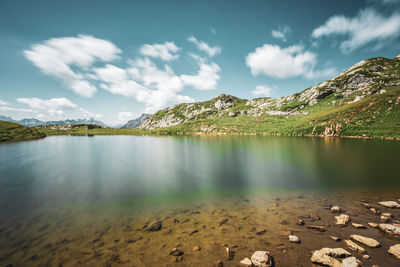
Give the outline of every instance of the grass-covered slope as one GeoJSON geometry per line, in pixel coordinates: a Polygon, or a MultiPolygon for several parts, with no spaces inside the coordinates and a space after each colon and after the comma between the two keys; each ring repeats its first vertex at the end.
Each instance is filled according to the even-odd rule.
{"type": "Polygon", "coordinates": [[[46,137],[46,135],[42,132],[34,128],[30,127],[23,126],[19,124],[16,123],[0,121],[0,142],[3,141],[13,141],[32,140],[46,137]]]}

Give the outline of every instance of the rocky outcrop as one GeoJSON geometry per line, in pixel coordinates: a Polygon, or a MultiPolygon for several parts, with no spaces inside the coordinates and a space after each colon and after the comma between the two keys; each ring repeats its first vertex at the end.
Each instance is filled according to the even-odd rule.
{"type": "Polygon", "coordinates": [[[149,117],[151,116],[151,114],[147,114],[143,113],[142,115],[137,118],[129,121],[123,126],[122,125],[121,129],[134,129],[138,127],[141,124],[149,117]]]}

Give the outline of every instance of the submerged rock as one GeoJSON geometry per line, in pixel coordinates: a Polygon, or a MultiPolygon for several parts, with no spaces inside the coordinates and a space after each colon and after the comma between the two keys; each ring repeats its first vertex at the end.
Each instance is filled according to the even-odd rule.
{"type": "Polygon", "coordinates": [[[400,258],[400,244],[396,244],[396,245],[391,246],[388,251],[389,253],[390,254],[391,254],[398,258],[399,260],[400,258]]]}
{"type": "Polygon", "coordinates": [[[352,239],[370,247],[375,248],[380,246],[380,243],[374,239],[366,237],[359,235],[350,235],[351,239],[352,239]]]}
{"type": "Polygon", "coordinates": [[[342,267],[358,267],[360,266],[356,258],[354,257],[349,257],[345,259],[342,262],[342,267]]]}
{"type": "Polygon", "coordinates": [[[243,259],[241,262],[240,260],[239,266],[242,267],[251,267],[253,266],[253,262],[248,258],[243,259]]]}
{"type": "Polygon", "coordinates": [[[379,202],[377,203],[383,206],[391,208],[400,208],[400,204],[395,201],[381,201],[383,202],[379,202]]]}
{"type": "Polygon", "coordinates": [[[290,242],[295,243],[299,243],[300,241],[298,237],[294,235],[289,235],[288,237],[290,242]]]}
{"type": "Polygon", "coordinates": [[[337,206],[333,206],[331,209],[331,212],[334,213],[339,213],[341,209],[339,209],[341,208],[337,206]]]}
{"type": "Polygon", "coordinates": [[[385,232],[386,233],[391,235],[398,236],[400,235],[400,227],[390,224],[379,224],[379,229],[385,232]]]}
{"type": "Polygon", "coordinates": [[[251,261],[253,262],[254,266],[259,267],[271,267],[273,262],[273,260],[268,251],[256,251],[251,257],[251,261]]]}
{"type": "Polygon", "coordinates": [[[344,240],[348,247],[352,250],[360,253],[363,254],[365,253],[365,249],[354,242],[350,240],[344,240]]]}
{"type": "Polygon", "coordinates": [[[346,225],[350,220],[350,217],[349,216],[345,214],[342,214],[338,216],[335,216],[336,222],[334,223],[342,227],[346,225]]]}
{"type": "Polygon", "coordinates": [[[148,224],[145,228],[146,231],[158,231],[162,228],[162,224],[160,220],[155,220],[157,221],[154,221],[148,224]]]}

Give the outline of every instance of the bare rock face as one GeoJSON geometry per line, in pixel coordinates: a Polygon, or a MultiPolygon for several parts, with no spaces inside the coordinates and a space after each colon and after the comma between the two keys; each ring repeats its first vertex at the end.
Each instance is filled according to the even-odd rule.
{"type": "Polygon", "coordinates": [[[399,260],[400,258],[400,244],[396,244],[396,245],[391,246],[388,251],[389,253],[390,254],[391,254],[398,258],[399,260]]]}
{"type": "Polygon", "coordinates": [[[363,254],[365,253],[365,249],[354,242],[350,240],[344,240],[344,241],[350,249],[359,253],[363,254]]]}
{"type": "Polygon", "coordinates": [[[356,258],[354,257],[349,257],[345,259],[342,262],[342,267],[358,267],[360,266],[356,258]]]}
{"type": "Polygon", "coordinates": [[[312,255],[311,260],[313,263],[321,264],[325,266],[338,267],[342,267],[342,263],[338,260],[334,258],[340,258],[352,256],[349,252],[342,248],[322,248],[322,249],[314,251],[312,255]]]}
{"type": "Polygon", "coordinates": [[[350,217],[349,216],[345,214],[342,214],[338,216],[335,216],[336,221],[335,223],[340,226],[342,227],[346,225],[350,220],[350,217]]]}
{"type": "Polygon", "coordinates": [[[379,224],[379,229],[383,231],[388,234],[395,236],[400,236],[400,227],[395,225],[389,224],[379,224]]]}
{"type": "Polygon", "coordinates": [[[373,248],[380,247],[380,243],[374,239],[366,237],[359,235],[351,235],[350,238],[361,243],[368,246],[373,248]]]}
{"type": "Polygon", "coordinates": [[[379,204],[386,207],[393,208],[400,208],[400,204],[395,201],[384,201],[377,203],[379,204]]]}
{"type": "Polygon", "coordinates": [[[254,266],[259,267],[271,267],[273,262],[273,260],[268,251],[256,251],[251,257],[251,261],[253,262],[254,266]]]}

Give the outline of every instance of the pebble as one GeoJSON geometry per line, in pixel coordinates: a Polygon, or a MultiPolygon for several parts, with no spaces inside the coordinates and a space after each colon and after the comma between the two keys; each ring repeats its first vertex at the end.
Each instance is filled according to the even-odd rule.
{"type": "Polygon", "coordinates": [[[349,216],[345,214],[342,214],[338,216],[335,216],[336,222],[334,222],[338,225],[343,227],[344,226],[350,221],[350,217],[349,216]]]}
{"type": "Polygon", "coordinates": [[[193,251],[200,251],[201,249],[201,247],[199,246],[194,246],[193,249],[193,251]]]}
{"type": "Polygon", "coordinates": [[[289,235],[288,237],[290,242],[295,243],[299,243],[300,241],[298,237],[294,235],[289,235]]]}
{"type": "Polygon", "coordinates": [[[273,262],[271,257],[268,251],[257,251],[251,256],[251,260],[256,267],[271,267],[273,262]]]}
{"type": "Polygon", "coordinates": [[[373,228],[378,228],[378,224],[376,223],[368,222],[368,225],[373,228]]]}
{"type": "Polygon", "coordinates": [[[321,231],[321,232],[325,232],[325,228],[322,226],[309,225],[308,227],[307,225],[307,228],[321,231]]]}
{"type": "Polygon", "coordinates": [[[256,230],[256,234],[259,235],[263,235],[267,230],[265,228],[257,227],[256,230]]]}
{"type": "Polygon", "coordinates": [[[342,241],[341,240],[341,238],[340,237],[330,236],[329,235],[330,238],[336,242],[342,241]]]}
{"type": "Polygon", "coordinates": [[[337,206],[333,206],[331,209],[331,212],[334,213],[339,213],[341,209],[339,209],[341,208],[337,206]]]}
{"type": "Polygon", "coordinates": [[[174,248],[170,253],[170,255],[175,256],[181,256],[185,253],[184,252],[177,248],[174,248]]]}
{"type": "Polygon", "coordinates": [[[380,214],[380,210],[375,208],[370,208],[370,211],[376,214],[380,214]]]}
{"type": "Polygon", "coordinates": [[[234,252],[229,248],[225,248],[225,250],[224,254],[225,258],[229,261],[233,259],[234,257],[234,252]]]}
{"type": "Polygon", "coordinates": [[[253,265],[252,261],[248,258],[244,258],[246,259],[241,260],[239,264],[240,267],[249,267],[253,266],[253,265]]]}
{"type": "Polygon", "coordinates": [[[360,229],[364,229],[367,228],[363,225],[358,223],[352,223],[352,226],[355,228],[360,229]]]}
{"type": "Polygon", "coordinates": [[[304,225],[305,224],[304,220],[300,219],[295,223],[298,225],[304,225]]]}

